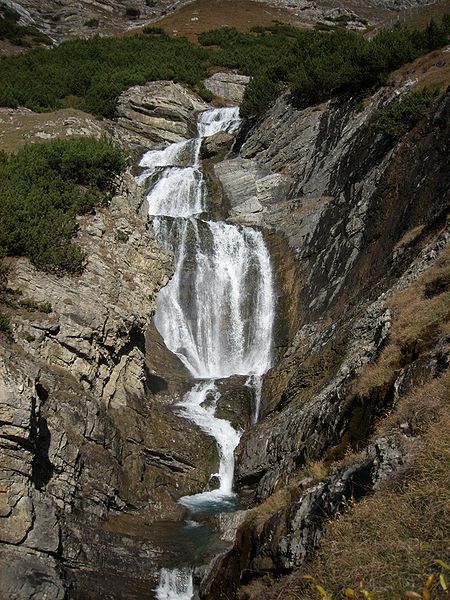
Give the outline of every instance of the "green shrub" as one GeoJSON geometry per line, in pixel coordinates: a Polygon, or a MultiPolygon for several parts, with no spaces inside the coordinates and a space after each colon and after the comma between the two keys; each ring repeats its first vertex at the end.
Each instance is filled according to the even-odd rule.
{"type": "Polygon", "coordinates": [[[165,34],[165,32],[163,28],[148,25],[143,28],[143,33],[149,35],[161,35],[165,34]]]}
{"type": "Polygon", "coordinates": [[[92,18],[86,21],[85,21],[84,25],[93,28],[97,28],[99,25],[99,19],[97,18],[92,18]]]}
{"type": "Polygon", "coordinates": [[[30,47],[32,44],[31,42],[38,44],[50,44],[51,42],[48,37],[32,26],[23,26],[18,24],[19,16],[15,11],[3,5],[0,9],[0,40],[6,40],[14,45],[30,47]]]}
{"type": "Polygon", "coordinates": [[[161,29],[150,26],[144,27],[144,34],[128,37],[94,38],[64,42],[50,50],[36,49],[24,55],[0,59],[0,105],[14,107],[21,105],[36,111],[45,111],[70,106],[105,117],[114,117],[118,97],[122,91],[131,86],[154,80],[172,80],[190,85],[206,96],[201,84],[211,67],[233,69],[252,77],[241,112],[246,117],[258,117],[265,111],[283,86],[291,87],[293,101],[300,107],[323,101],[343,92],[360,93],[382,84],[392,70],[447,42],[450,29],[450,19],[445,17],[441,26],[431,22],[425,30],[412,30],[400,27],[382,31],[370,41],[359,33],[336,27],[327,32],[297,29],[289,25],[277,24],[267,28],[258,27],[246,33],[227,27],[203,33],[198,38],[203,47],[198,47],[184,38],[171,37],[161,29]]]}
{"type": "Polygon", "coordinates": [[[0,311],[0,332],[5,333],[11,333],[11,329],[9,317],[0,311]]]}
{"type": "Polygon", "coordinates": [[[129,240],[129,236],[126,232],[119,230],[117,232],[116,230],[115,237],[116,241],[123,243],[125,243],[129,240]]]}
{"type": "Polygon", "coordinates": [[[200,85],[198,89],[198,93],[201,98],[206,102],[208,102],[208,103],[212,101],[214,97],[214,94],[208,89],[202,85],[200,85]]]}
{"type": "Polygon", "coordinates": [[[125,10],[125,16],[127,16],[129,18],[134,19],[139,18],[140,14],[140,11],[137,9],[133,7],[127,7],[125,10]]]}
{"type": "Polygon", "coordinates": [[[252,77],[240,112],[246,117],[259,116],[267,109],[282,84],[287,84],[291,87],[294,101],[299,107],[326,100],[336,94],[344,92],[358,93],[384,83],[389,73],[402,65],[435,48],[447,44],[450,27],[450,18],[444,17],[441,27],[432,21],[425,30],[413,30],[397,27],[392,30],[383,30],[370,41],[358,33],[335,27],[326,32],[296,29],[287,25],[277,25],[267,28],[254,28],[251,33],[243,33],[227,27],[199,35],[200,42],[210,49],[210,61],[217,65],[237,70],[252,77]]]}
{"type": "Polygon", "coordinates": [[[84,256],[80,248],[72,243],[72,238],[77,228],[75,217],[93,210],[96,205],[106,202],[109,194],[113,191],[114,179],[127,166],[123,152],[106,139],[98,140],[94,138],[72,138],[61,140],[55,140],[27,145],[16,154],[0,160],[0,254],[19,255],[27,256],[38,267],[51,270],[72,272],[80,270],[84,256]]]}
{"type": "Polygon", "coordinates": [[[392,102],[384,109],[378,111],[374,118],[373,127],[394,137],[399,137],[415,125],[426,112],[433,103],[439,94],[439,90],[428,87],[422,88],[424,89],[409,92],[402,97],[392,102]]]}
{"type": "Polygon", "coordinates": [[[194,85],[199,84],[206,76],[205,62],[208,52],[181,38],[172,38],[163,32],[158,35],[140,35],[120,38],[96,37],[84,40],[76,40],[65,42],[49,50],[37,49],[22,55],[0,59],[0,105],[14,107],[25,106],[35,111],[42,112],[70,106],[101,116],[109,117],[114,115],[118,95],[128,87],[148,81],[168,79],[194,85]]]}

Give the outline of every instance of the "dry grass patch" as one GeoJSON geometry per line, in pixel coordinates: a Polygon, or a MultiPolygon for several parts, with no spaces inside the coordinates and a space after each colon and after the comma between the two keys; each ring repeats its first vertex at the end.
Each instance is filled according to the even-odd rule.
{"type": "MultiPolygon", "coordinates": [[[[450,461],[450,415],[448,411],[439,423],[434,424],[425,436],[423,449],[418,454],[413,472],[399,489],[382,490],[363,500],[350,512],[333,521],[323,538],[320,552],[310,567],[319,580],[327,582],[325,587],[339,597],[346,587],[359,588],[361,582],[376,598],[389,600],[402,597],[403,593],[410,590],[420,593],[429,574],[439,570],[434,560],[448,557],[448,542],[450,515],[448,488],[448,465],[450,461]]],[[[446,598],[437,584],[433,589],[435,598],[446,598]]]]}
{"type": "Polygon", "coordinates": [[[393,322],[388,344],[382,351],[377,361],[366,366],[352,386],[352,392],[366,396],[371,389],[387,385],[394,379],[401,368],[419,356],[429,348],[431,343],[441,335],[450,333],[450,292],[449,288],[450,274],[450,248],[446,248],[435,264],[404,290],[397,293],[388,302],[393,315],[393,322]]]}
{"type": "Polygon", "coordinates": [[[423,599],[423,588],[430,575],[434,574],[429,597],[435,600],[449,598],[440,585],[438,576],[443,570],[436,560],[446,560],[448,553],[450,510],[448,487],[448,466],[450,459],[450,412],[447,405],[441,405],[439,420],[430,427],[423,438],[423,445],[416,453],[414,465],[405,479],[382,489],[353,506],[351,510],[332,520],[322,538],[320,550],[310,563],[279,582],[268,586],[262,593],[258,588],[249,598],[263,600],[311,600],[324,597],[334,600],[346,598],[345,589],[350,588],[356,591],[356,598],[370,597],[374,600],[390,600],[406,598],[405,592],[413,592],[423,599]],[[328,595],[321,596],[316,584],[320,584],[328,595]],[[371,596],[365,596],[361,590],[368,590],[371,596]],[[307,575],[314,579],[305,579],[307,575]]]}

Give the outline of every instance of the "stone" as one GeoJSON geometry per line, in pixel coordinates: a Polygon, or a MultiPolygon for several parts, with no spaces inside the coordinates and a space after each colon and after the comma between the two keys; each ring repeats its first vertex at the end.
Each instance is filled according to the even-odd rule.
{"type": "Polygon", "coordinates": [[[216,158],[222,156],[230,149],[231,145],[234,140],[234,136],[226,132],[219,132],[214,135],[206,138],[202,141],[201,152],[201,159],[216,158]]]}
{"type": "Polygon", "coordinates": [[[246,87],[249,82],[250,78],[247,76],[231,73],[217,72],[203,82],[205,88],[212,92],[216,96],[220,97],[228,103],[235,105],[240,104],[243,99],[246,87]]]}
{"type": "Polygon", "coordinates": [[[161,147],[195,136],[196,132],[196,114],[200,111],[206,110],[209,106],[193,93],[181,85],[170,81],[154,81],[144,85],[131,87],[120,96],[117,109],[118,116],[117,122],[122,129],[120,135],[125,137],[129,143],[146,147],[161,147]]]}

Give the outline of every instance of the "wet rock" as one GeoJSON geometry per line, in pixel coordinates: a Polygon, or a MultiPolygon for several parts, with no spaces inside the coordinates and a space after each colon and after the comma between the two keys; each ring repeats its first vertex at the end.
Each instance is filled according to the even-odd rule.
{"type": "Polygon", "coordinates": [[[220,380],[216,382],[220,395],[216,405],[215,416],[222,419],[229,421],[236,430],[243,431],[248,428],[252,421],[252,416],[254,412],[255,400],[255,393],[253,388],[246,384],[248,378],[244,377],[236,376],[231,378],[220,380]]]}
{"type": "Polygon", "coordinates": [[[211,91],[214,95],[218,96],[227,102],[233,105],[239,104],[242,102],[246,86],[251,78],[246,76],[230,73],[224,73],[220,72],[214,74],[204,81],[205,88],[211,91]]]}

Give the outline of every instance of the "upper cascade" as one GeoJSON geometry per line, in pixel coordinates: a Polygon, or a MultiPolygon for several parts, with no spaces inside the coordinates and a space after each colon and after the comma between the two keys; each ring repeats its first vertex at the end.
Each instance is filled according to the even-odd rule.
{"type": "Polygon", "coordinates": [[[261,232],[248,227],[200,219],[200,215],[207,212],[206,190],[199,158],[202,139],[222,131],[233,132],[239,127],[239,108],[234,107],[208,110],[198,115],[198,138],[172,144],[163,150],[148,151],[139,164],[146,170],[140,177],[141,183],[148,179],[153,182],[148,196],[149,210],[158,240],[176,253],[176,269],[172,280],[159,294],[155,323],[169,349],[177,354],[195,378],[202,379],[225,378],[235,374],[260,376],[270,367],[272,326],[274,314],[273,278],[269,254],[261,232]]]}
{"type": "Polygon", "coordinates": [[[197,124],[198,134],[197,138],[171,144],[165,149],[148,151],[141,160],[140,165],[145,169],[137,180],[142,184],[149,178],[159,175],[157,182],[152,188],[148,197],[149,203],[149,215],[154,216],[163,216],[184,218],[198,215],[206,210],[205,187],[203,173],[200,167],[199,157],[202,139],[213,135],[221,131],[234,132],[239,126],[239,107],[230,107],[205,111],[200,113],[197,124]]]}

